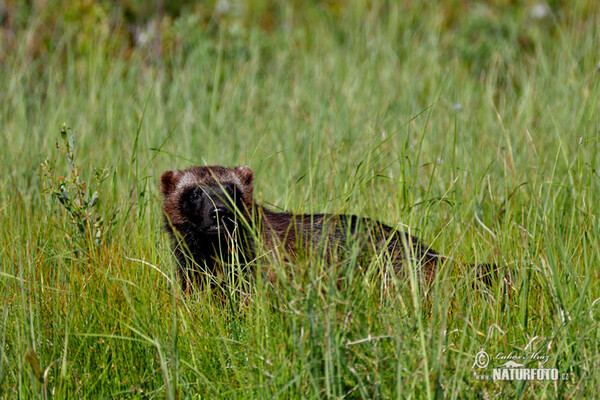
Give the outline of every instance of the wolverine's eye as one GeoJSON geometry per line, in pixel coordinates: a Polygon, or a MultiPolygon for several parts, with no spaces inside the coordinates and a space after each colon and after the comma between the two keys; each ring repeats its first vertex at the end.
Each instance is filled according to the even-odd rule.
{"type": "Polygon", "coordinates": [[[227,185],[226,188],[227,193],[232,200],[235,200],[237,191],[235,186],[231,185],[227,185]]]}
{"type": "Polygon", "coordinates": [[[198,203],[198,202],[201,198],[202,189],[199,187],[195,187],[189,191],[187,195],[187,201],[191,203],[198,203]]]}

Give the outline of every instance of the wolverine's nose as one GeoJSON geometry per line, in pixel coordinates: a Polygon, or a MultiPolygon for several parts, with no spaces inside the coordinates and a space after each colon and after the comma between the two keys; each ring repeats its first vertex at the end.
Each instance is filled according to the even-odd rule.
{"type": "Polygon", "coordinates": [[[212,220],[217,220],[220,215],[221,217],[226,214],[227,209],[224,207],[216,207],[216,208],[210,211],[209,216],[212,220]]]}

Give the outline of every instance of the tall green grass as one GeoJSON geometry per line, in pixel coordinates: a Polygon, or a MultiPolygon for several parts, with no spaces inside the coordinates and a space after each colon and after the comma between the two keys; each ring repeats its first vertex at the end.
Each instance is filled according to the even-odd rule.
{"type": "MultiPolygon", "coordinates": [[[[157,65],[135,50],[128,58],[107,58],[102,50],[110,43],[92,43],[83,54],[71,29],[45,59],[30,58],[24,50],[7,56],[0,74],[0,160],[4,173],[0,175],[0,297],[3,303],[0,343],[0,397],[101,398],[111,397],[184,398],[383,398],[594,397],[599,386],[600,342],[598,128],[597,17],[577,12],[542,23],[516,13],[493,19],[478,8],[468,9],[459,24],[448,26],[448,4],[364,8],[356,1],[336,17],[311,7],[310,22],[272,31],[223,29],[213,36],[195,32],[194,41],[165,55],[157,65]],[[355,259],[343,268],[344,283],[338,286],[335,273],[319,257],[302,259],[293,266],[294,280],[284,265],[260,258],[248,297],[233,286],[216,296],[205,293],[182,294],[174,276],[175,261],[162,225],[158,179],[164,170],[202,164],[250,165],[256,173],[255,197],[275,209],[361,214],[410,231],[450,258],[432,287],[424,292],[412,281],[393,281],[385,288],[377,258],[366,275],[357,273],[355,259]],[[79,234],[58,198],[47,191],[71,173],[69,163],[55,147],[63,121],[75,131],[74,158],[82,182],[93,183],[93,168],[109,168],[90,221],[103,217],[107,234],[98,242],[79,234]],[[567,380],[525,382],[476,380],[475,355],[484,348],[490,354],[548,354],[546,366],[567,374],[567,380]],[[485,290],[464,264],[494,261],[513,279],[508,293],[500,282],[485,290]],[[55,180],[44,178],[39,164],[47,158],[54,162],[55,180]],[[274,287],[263,277],[270,268],[282,278],[274,287]],[[523,48],[517,40],[524,31],[533,45],[523,48]]],[[[27,35],[17,37],[26,48],[27,35]]]]}

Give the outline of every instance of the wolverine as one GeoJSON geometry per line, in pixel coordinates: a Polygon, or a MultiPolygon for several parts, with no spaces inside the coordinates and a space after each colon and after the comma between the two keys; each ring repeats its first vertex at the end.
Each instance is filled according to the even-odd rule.
{"type": "MultiPolygon", "coordinates": [[[[297,214],[286,212],[276,212],[256,203],[253,197],[254,172],[248,165],[231,168],[219,166],[194,166],[184,170],[169,170],[163,173],[160,180],[160,188],[164,198],[163,211],[166,231],[170,234],[179,266],[178,271],[183,289],[187,291],[206,274],[213,275],[221,271],[225,265],[235,264],[243,270],[248,269],[257,258],[258,243],[264,249],[282,254],[286,261],[316,249],[330,261],[352,252],[371,254],[383,254],[399,276],[405,277],[405,267],[407,259],[416,266],[418,281],[430,284],[444,258],[417,238],[377,221],[353,215],[321,214],[297,214]]],[[[490,269],[486,264],[482,269],[490,269]]]]}

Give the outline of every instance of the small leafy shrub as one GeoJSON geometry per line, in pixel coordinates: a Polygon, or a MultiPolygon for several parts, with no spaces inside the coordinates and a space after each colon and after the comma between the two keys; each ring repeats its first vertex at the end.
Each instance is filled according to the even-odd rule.
{"type": "Polygon", "coordinates": [[[109,212],[108,218],[102,214],[99,208],[100,185],[109,177],[109,170],[105,168],[99,169],[95,168],[89,184],[82,179],[79,168],[75,161],[74,143],[75,135],[64,123],[60,130],[61,143],[56,142],[56,146],[59,152],[63,154],[68,163],[69,169],[65,176],[57,173],[56,160],[48,159],[41,163],[41,171],[47,184],[45,192],[57,200],[66,213],[73,228],[71,232],[66,234],[67,238],[71,242],[75,241],[84,248],[89,248],[89,243],[98,246],[104,241],[109,239],[112,229],[116,221],[116,211],[109,212]]]}

